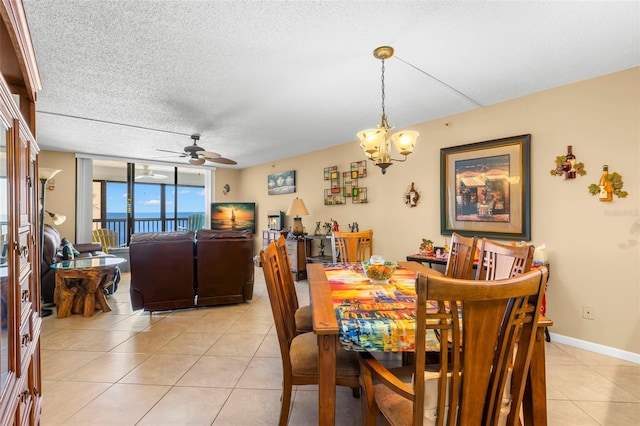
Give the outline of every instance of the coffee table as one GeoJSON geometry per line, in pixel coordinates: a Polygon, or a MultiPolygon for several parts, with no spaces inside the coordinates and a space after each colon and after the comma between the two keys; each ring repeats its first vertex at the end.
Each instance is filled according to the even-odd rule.
{"type": "Polygon", "coordinates": [[[82,313],[84,317],[90,317],[94,315],[97,308],[107,313],[112,310],[106,299],[104,288],[111,284],[116,273],[117,266],[127,260],[123,258],[113,257],[92,257],[61,261],[50,266],[55,270],[56,277],[55,282],[54,301],[57,307],[57,318],[69,317],[72,313],[82,313]]]}

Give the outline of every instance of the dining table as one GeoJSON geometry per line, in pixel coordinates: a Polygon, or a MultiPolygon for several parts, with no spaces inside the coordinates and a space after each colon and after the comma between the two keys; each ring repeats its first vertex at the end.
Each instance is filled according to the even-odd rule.
{"type": "MultiPolygon", "coordinates": [[[[414,350],[415,280],[417,273],[430,276],[443,274],[417,262],[399,262],[390,284],[371,284],[364,274],[360,264],[329,264],[313,263],[307,264],[307,271],[314,332],[317,336],[319,351],[319,425],[335,425],[336,385],[336,350],[409,353],[414,350]]],[[[546,378],[545,374],[544,329],[553,323],[541,314],[536,333],[536,340],[531,360],[528,379],[523,402],[523,419],[525,425],[546,425],[546,378]]],[[[434,350],[439,350],[439,342],[434,335],[426,344],[434,350]]]]}

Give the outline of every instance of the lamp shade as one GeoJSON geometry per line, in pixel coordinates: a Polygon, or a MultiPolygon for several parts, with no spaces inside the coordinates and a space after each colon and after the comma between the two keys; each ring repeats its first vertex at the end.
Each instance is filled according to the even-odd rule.
{"type": "Polygon", "coordinates": [[[396,133],[391,137],[396,147],[401,155],[407,155],[411,154],[414,148],[419,133],[415,131],[404,131],[396,133]]]}
{"type": "Polygon", "coordinates": [[[296,216],[309,215],[309,213],[302,199],[296,197],[291,203],[288,209],[286,214],[289,216],[296,216]]]}
{"type": "Polygon", "coordinates": [[[66,217],[65,215],[61,215],[56,213],[51,213],[53,212],[46,211],[46,212],[51,218],[54,224],[55,225],[59,225],[65,222],[66,221],[66,217]]]}
{"type": "Polygon", "coordinates": [[[360,147],[368,154],[372,154],[379,151],[380,147],[384,142],[385,137],[386,133],[385,129],[371,129],[362,131],[357,134],[361,142],[360,147]]]}
{"type": "Polygon", "coordinates": [[[47,181],[48,180],[52,178],[57,174],[63,170],[49,168],[39,167],[38,169],[38,173],[39,179],[47,181]]]}

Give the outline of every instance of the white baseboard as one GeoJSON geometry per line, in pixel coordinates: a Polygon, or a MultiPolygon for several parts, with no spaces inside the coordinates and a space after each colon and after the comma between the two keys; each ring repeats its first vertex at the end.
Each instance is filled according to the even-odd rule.
{"type": "Polygon", "coordinates": [[[553,333],[550,333],[551,342],[554,342],[586,350],[608,356],[639,364],[640,364],[640,354],[621,350],[582,340],[553,333]]]}

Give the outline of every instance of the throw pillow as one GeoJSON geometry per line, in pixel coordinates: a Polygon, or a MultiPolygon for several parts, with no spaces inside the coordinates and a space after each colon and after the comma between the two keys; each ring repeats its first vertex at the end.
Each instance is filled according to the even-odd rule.
{"type": "Polygon", "coordinates": [[[69,239],[64,238],[63,237],[61,241],[62,249],[62,259],[65,260],[73,260],[75,256],[80,254],[80,252],[73,247],[72,243],[67,240],[69,239]]]}

